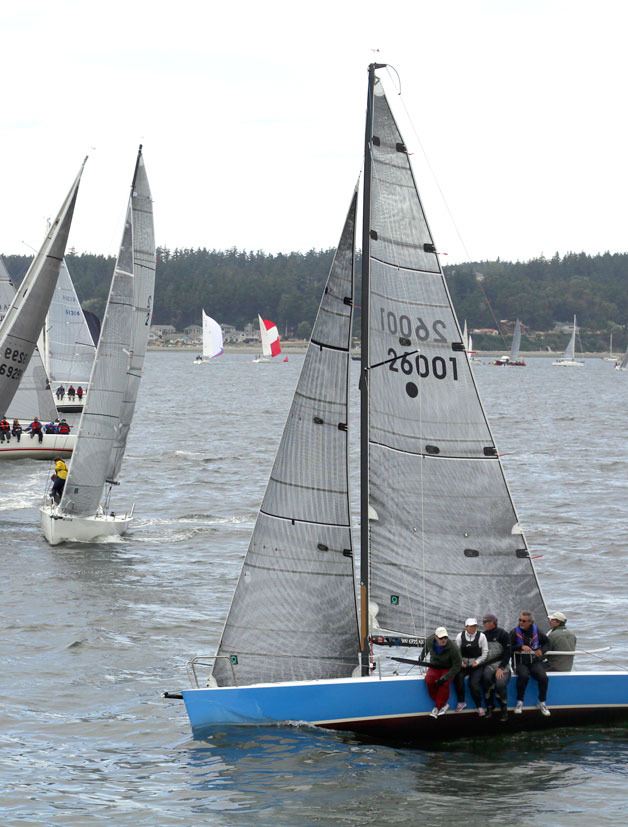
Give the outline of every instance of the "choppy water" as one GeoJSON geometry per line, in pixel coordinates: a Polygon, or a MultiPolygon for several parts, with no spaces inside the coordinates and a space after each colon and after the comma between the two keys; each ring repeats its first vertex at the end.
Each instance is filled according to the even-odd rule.
{"type": "MultiPolygon", "coordinates": [[[[161,692],[186,687],[185,662],[193,655],[214,652],[303,359],[295,355],[286,365],[257,366],[245,355],[227,355],[211,366],[195,367],[188,353],[150,353],[117,504],[136,502],[137,519],[127,539],[85,547],[49,547],[40,535],[37,509],[50,470],[46,463],[16,461],[0,466],[0,608],[4,630],[0,644],[0,819],[2,824],[91,825],[444,824],[461,819],[468,824],[581,825],[627,822],[628,730],[582,730],[469,741],[433,751],[372,744],[351,735],[296,728],[227,730],[205,741],[193,741],[181,702],[164,701],[161,692]]],[[[478,367],[476,374],[521,518],[550,608],[565,610],[583,645],[613,644],[613,661],[628,668],[628,581],[625,568],[628,527],[628,377],[600,360],[588,360],[585,369],[553,369],[547,359],[534,359],[527,369],[478,367]]]]}

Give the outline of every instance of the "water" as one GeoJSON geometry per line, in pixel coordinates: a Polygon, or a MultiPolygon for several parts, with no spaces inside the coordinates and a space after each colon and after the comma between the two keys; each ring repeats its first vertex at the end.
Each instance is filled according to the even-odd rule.
{"type": "MultiPolygon", "coordinates": [[[[204,741],[192,739],[182,702],[162,700],[161,693],[188,686],[184,667],[190,656],[214,653],[303,357],[276,366],[253,365],[250,356],[228,354],[210,366],[194,367],[190,353],[150,353],[124,468],[124,483],[115,494],[117,508],[136,502],[137,519],[127,539],[85,547],[49,547],[40,535],[37,507],[50,472],[48,464],[31,461],[3,463],[0,484],[1,611],[0,812],[2,824],[91,825],[142,825],[445,824],[460,818],[468,824],[607,825],[627,822],[628,730],[576,730],[463,742],[431,751],[371,743],[354,735],[293,728],[225,730],[204,741]]],[[[585,369],[552,368],[548,359],[531,359],[527,369],[478,367],[475,372],[533,554],[549,608],[565,611],[583,646],[613,645],[613,663],[628,668],[628,599],[625,541],[628,525],[628,444],[625,438],[628,377],[601,360],[588,360],[585,369]]]]}

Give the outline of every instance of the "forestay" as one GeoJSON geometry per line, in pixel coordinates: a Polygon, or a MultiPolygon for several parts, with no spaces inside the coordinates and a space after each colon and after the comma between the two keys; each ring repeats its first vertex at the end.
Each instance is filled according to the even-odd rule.
{"type": "MultiPolygon", "coordinates": [[[[47,375],[38,349],[36,347],[22,379],[7,411],[0,411],[0,414],[5,414],[9,419],[30,420],[37,415],[42,420],[53,420],[57,415],[57,411],[49,384],[47,375]]],[[[16,292],[2,258],[0,256],[0,323],[14,299],[16,292]]]]}
{"type": "Polygon", "coordinates": [[[284,432],[224,629],[213,674],[220,685],[248,684],[260,681],[303,680],[350,676],[357,663],[358,638],[348,491],[347,406],[351,330],[356,199],[355,193],[333,263],[284,432]]]}
{"type": "Polygon", "coordinates": [[[44,346],[43,351],[46,357],[47,372],[51,383],[62,383],[87,384],[94,360],[95,347],[66,264],[64,260],[61,264],[59,276],[49,309],[43,334],[44,346]]]}
{"type": "Polygon", "coordinates": [[[370,599],[375,605],[378,628],[410,635],[425,635],[441,624],[458,630],[465,616],[492,610],[508,625],[521,606],[543,617],[546,613],[526,544],[517,528],[518,522],[477,390],[435,248],[415,184],[406,149],[380,84],[376,79],[371,157],[369,404],[370,599]]]}
{"type": "Polygon", "coordinates": [[[131,218],[132,246],[133,304],[131,350],[122,407],[120,413],[120,424],[106,474],[107,481],[114,483],[118,480],[142,376],[152,317],[156,262],[152,199],[143,157],[140,145],[136,166],[129,206],[131,218]]]}
{"type": "Polygon", "coordinates": [[[40,249],[34,258],[17,292],[0,325],[0,406],[5,412],[10,409],[11,403],[30,361],[56,286],[60,265],[64,255],[81,177],[85,160],[57,216],[48,231],[40,249]]]}

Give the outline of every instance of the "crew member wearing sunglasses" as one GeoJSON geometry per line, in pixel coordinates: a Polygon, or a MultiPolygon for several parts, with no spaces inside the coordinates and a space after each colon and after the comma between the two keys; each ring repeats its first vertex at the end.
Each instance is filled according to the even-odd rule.
{"type": "Polygon", "coordinates": [[[546,705],[546,700],[549,680],[542,660],[545,652],[549,647],[549,641],[547,637],[534,622],[532,613],[525,611],[520,611],[518,625],[510,632],[511,647],[515,669],[517,676],[517,702],[514,710],[515,714],[521,714],[524,706],[524,693],[531,676],[538,684],[538,700],[537,707],[544,716],[550,716],[550,711],[546,705]]]}

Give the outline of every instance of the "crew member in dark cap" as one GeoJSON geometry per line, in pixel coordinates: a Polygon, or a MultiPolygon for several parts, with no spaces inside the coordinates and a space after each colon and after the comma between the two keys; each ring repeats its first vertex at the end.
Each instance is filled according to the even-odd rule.
{"type": "Polygon", "coordinates": [[[507,694],[507,689],[511,674],[509,663],[511,654],[510,636],[506,631],[498,626],[498,618],[493,613],[485,613],[483,617],[484,632],[488,645],[488,657],[483,668],[482,683],[486,701],[487,717],[491,716],[497,699],[501,709],[500,721],[508,721],[507,694]]]}
{"type": "MultiPolygon", "coordinates": [[[[546,652],[558,651],[563,652],[573,652],[576,648],[576,635],[571,631],[566,628],[567,617],[560,611],[552,612],[548,617],[549,623],[551,628],[548,633],[549,646],[546,652]]],[[[570,672],[573,667],[574,655],[551,655],[547,657],[546,670],[556,672],[570,672]]]]}

